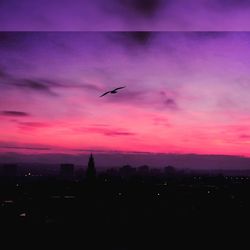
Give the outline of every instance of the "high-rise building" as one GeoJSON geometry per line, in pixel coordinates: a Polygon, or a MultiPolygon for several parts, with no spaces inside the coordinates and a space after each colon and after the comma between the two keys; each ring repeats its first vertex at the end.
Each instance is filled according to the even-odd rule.
{"type": "Polygon", "coordinates": [[[94,158],[92,154],[92,152],[89,158],[88,165],[86,173],[86,177],[88,181],[94,181],[96,178],[96,174],[95,163],[94,158]]]}
{"type": "Polygon", "coordinates": [[[133,167],[129,165],[125,165],[119,169],[119,174],[120,172],[121,177],[128,178],[132,177],[136,175],[136,168],[133,167]]]}

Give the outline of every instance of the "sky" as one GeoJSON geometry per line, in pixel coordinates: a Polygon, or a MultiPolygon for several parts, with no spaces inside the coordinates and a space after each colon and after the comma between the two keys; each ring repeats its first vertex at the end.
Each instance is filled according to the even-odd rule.
{"type": "Polygon", "coordinates": [[[250,80],[249,76],[250,60],[250,33],[246,32],[0,32],[0,152],[36,153],[43,154],[61,152],[73,153],[90,152],[170,153],[181,154],[217,154],[250,156],[250,80]],[[100,96],[103,92],[119,86],[127,86],[115,95],[100,96]]]}
{"type": "Polygon", "coordinates": [[[250,0],[35,0],[0,0],[0,30],[3,31],[133,31],[143,30],[148,31],[248,31],[250,28],[250,0]]]}

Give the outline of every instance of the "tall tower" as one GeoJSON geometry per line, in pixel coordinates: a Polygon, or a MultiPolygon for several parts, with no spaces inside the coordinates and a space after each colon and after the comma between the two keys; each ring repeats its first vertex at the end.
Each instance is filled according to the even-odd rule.
{"type": "Polygon", "coordinates": [[[86,173],[87,180],[90,181],[94,181],[96,178],[96,174],[95,163],[94,158],[92,154],[92,152],[89,158],[88,165],[86,173]]]}

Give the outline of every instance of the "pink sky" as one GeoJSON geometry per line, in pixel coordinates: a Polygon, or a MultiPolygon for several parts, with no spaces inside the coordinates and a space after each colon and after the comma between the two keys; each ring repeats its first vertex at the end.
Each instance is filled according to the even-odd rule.
{"type": "Polygon", "coordinates": [[[0,88],[1,92],[0,109],[0,152],[18,151],[46,153],[63,151],[70,152],[79,149],[85,150],[162,152],[183,153],[242,155],[250,156],[250,80],[249,76],[250,60],[250,34],[242,32],[185,32],[139,33],[85,32],[60,32],[7,33],[1,32],[0,37],[0,88]],[[99,98],[100,94],[117,86],[127,86],[117,94],[99,98]]]}

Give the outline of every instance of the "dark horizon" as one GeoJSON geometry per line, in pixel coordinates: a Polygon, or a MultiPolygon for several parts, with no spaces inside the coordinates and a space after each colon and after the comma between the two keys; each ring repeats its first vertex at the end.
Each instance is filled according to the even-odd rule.
{"type": "MultiPolygon", "coordinates": [[[[221,155],[188,154],[173,154],[171,153],[167,154],[145,153],[98,153],[93,152],[96,162],[97,169],[116,168],[126,165],[130,165],[134,167],[139,167],[145,165],[147,165],[152,168],[158,168],[162,169],[167,166],[171,165],[178,169],[185,169],[205,171],[222,170],[250,170],[250,158],[243,156],[221,155]]],[[[56,153],[44,154],[25,154],[13,152],[8,152],[0,154],[0,164],[6,164],[10,163],[34,165],[59,165],[63,163],[69,163],[83,167],[87,165],[88,158],[90,154],[86,152],[77,154],[56,153]]]]}

